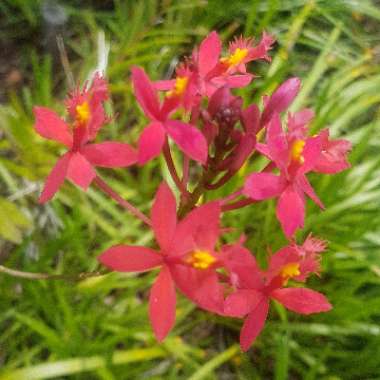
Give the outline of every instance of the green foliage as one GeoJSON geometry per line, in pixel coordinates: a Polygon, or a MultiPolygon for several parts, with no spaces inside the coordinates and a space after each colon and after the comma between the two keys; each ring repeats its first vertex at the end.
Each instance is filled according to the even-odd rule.
{"type": "MultiPolygon", "coordinates": [[[[263,93],[269,93],[285,78],[295,74],[303,77],[303,89],[292,108],[308,106],[315,108],[316,117],[312,127],[315,132],[328,125],[334,137],[343,136],[353,142],[352,169],[335,176],[314,176],[311,180],[327,209],[322,212],[310,202],[306,227],[300,239],[311,231],[331,243],[323,261],[325,272],[310,285],[328,295],[335,307],[330,313],[305,318],[286,312],[279,304],[272,308],[269,323],[249,354],[241,354],[235,344],[241,322],[214,317],[195,309],[182,297],[179,303],[176,329],[161,346],[155,342],[148,323],[145,299],[154,275],[131,275],[109,274],[75,283],[59,281],[29,281],[0,275],[0,380],[63,378],[78,379],[277,379],[376,379],[380,377],[380,264],[380,158],[380,123],[378,119],[380,71],[376,54],[380,38],[379,30],[380,12],[371,1],[277,0],[265,1],[136,1],[114,0],[91,8],[91,2],[64,1],[69,16],[68,33],[64,38],[75,77],[83,81],[97,62],[96,52],[98,31],[102,28],[111,44],[108,71],[112,93],[110,111],[118,116],[102,133],[102,138],[117,138],[123,141],[134,141],[145,121],[133,98],[128,78],[131,65],[140,63],[155,78],[169,77],[175,61],[191,52],[192,45],[214,28],[227,40],[236,34],[245,33],[257,36],[265,29],[278,38],[271,66],[255,64],[254,69],[260,75],[242,95],[245,101],[259,100],[263,93]]],[[[97,269],[96,255],[113,243],[150,244],[152,236],[140,223],[93,188],[86,195],[67,183],[52,203],[39,207],[36,202],[40,184],[54,163],[59,149],[55,144],[42,141],[32,130],[32,105],[41,103],[63,111],[61,101],[67,89],[64,72],[41,52],[41,32],[40,1],[5,1],[0,4],[1,19],[6,20],[0,29],[2,39],[32,37],[22,55],[31,84],[16,95],[11,92],[8,104],[0,106],[0,235],[1,261],[7,266],[33,272],[78,273],[97,269]]],[[[263,262],[269,245],[275,250],[285,242],[274,214],[274,202],[268,202],[226,214],[225,223],[238,229],[230,235],[236,238],[244,225],[248,245],[263,262]]],[[[159,159],[136,173],[128,170],[102,173],[121,194],[146,211],[162,174],[168,176],[159,159]]],[[[254,158],[250,165],[241,170],[240,182],[243,174],[264,164],[254,158]]],[[[226,194],[232,188],[229,184],[209,197],[226,194]]]]}

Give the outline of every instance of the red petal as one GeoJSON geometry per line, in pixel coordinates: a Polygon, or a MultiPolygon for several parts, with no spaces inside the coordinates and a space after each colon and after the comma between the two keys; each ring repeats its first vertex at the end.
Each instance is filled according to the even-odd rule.
{"type": "Polygon", "coordinates": [[[280,113],[286,110],[290,104],[291,104],[298,93],[300,88],[300,83],[301,83],[299,78],[294,77],[289,79],[279,86],[274,93],[273,93],[265,107],[264,111],[261,118],[261,124],[263,125],[267,124],[270,120],[274,112],[280,113]]]}
{"type": "Polygon", "coordinates": [[[322,312],[326,312],[332,309],[332,305],[328,301],[326,297],[322,294],[313,290],[304,288],[284,288],[282,289],[278,289],[272,292],[271,296],[282,304],[288,309],[300,314],[309,314],[322,312]]]}
{"type": "Polygon", "coordinates": [[[62,143],[69,148],[72,146],[72,136],[70,135],[68,125],[53,111],[47,108],[43,107],[34,107],[33,110],[36,119],[34,127],[37,133],[41,135],[42,137],[62,143]]]}
{"type": "Polygon", "coordinates": [[[160,186],[156,194],[154,203],[152,208],[151,217],[154,232],[158,243],[164,252],[168,250],[172,241],[176,227],[177,222],[176,211],[176,200],[171,190],[167,184],[164,181],[160,186]]]}
{"type": "Polygon", "coordinates": [[[156,251],[143,247],[136,246],[118,245],[110,248],[103,252],[97,259],[104,265],[114,270],[121,272],[137,272],[149,270],[160,265],[162,262],[162,258],[156,251]]]}
{"type": "Polygon", "coordinates": [[[190,299],[200,307],[211,312],[223,315],[223,304],[224,300],[223,295],[223,288],[219,281],[217,273],[213,269],[205,270],[199,270],[188,266],[180,265],[171,265],[170,269],[177,287],[190,299]]]}
{"type": "Polygon", "coordinates": [[[86,190],[96,176],[96,172],[92,166],[82,154],[78,153],[73,153],[71,158],[70,163],[68,168],[67,177],[77,185],[83,189],[86,190]]]}
{"type": "Polygon", "coordinates": [[[262,299],[262,293],[254,290],[242,289],[243,290],[238,290],[227,297],[224,304],[224,313],[228,316],[242,318],[253,310],[262,299]]]}
{"type": "Polygon", "coordinates": [[[266,173],[254,173],[249,176],[246,180],[244,187],[243,193],[247,196],[255,200],[262,200],[270,198],[279,196],[284,189],[285,185],[284,180],[279,176],[270,173],[266,173]]]}
{"type": "Polygon", "coordinates": [[[207,160],[208,150],[207,142],[204,136],[198,129],[191,125],[177,120],[169,120],[165,122],[165,126],[170,137],[174,140],[181,150],[191,158],[204,164],[207,160]]]}
{"type": "Polygon", "coordinates": [[[90,144],[85,146],[81,151],[88,161],[95,166],[108,167],[126,167],[136,163],[137,159],[137,154],[135,150],[128,144],[109,141],[97,144],[90,144]]]}
{"type": "Polygon", "coordinates": [[[157,340],[161,342],[167,335],[172,328],[175,322],[175,318],[176,296],[174,284],[170,273],[167,267],[164,265],[157,279],[151,288],[149,302],[149,315],[153,330],[157,340]]]}
{"type": "Polygon", "coordinates": [[[319,207],[323,209],[325,208],[322,202],[319,198],[315,192],[313,188],[307,179],[304,175],[300,175],[298,176],[297,177],[297,182],[300,187],[319,207]]]}
{"type": "Polygon", "coordinates": [[[219,37],[217,33],[213,31],[202,41],[199,48],[198,59],[198,67],[200,75],[203,77],[214,68],[219,61],[219,58],[221,50],[221,42],[219,37]]]}
{"type": "Polygon", "coordinates": [[[134,67],[131,69],[132,73],[132,81],[135,95],[140,105],[147,116],[152,119],[160,119],[160,110],[158,98],[156,92],[152,83],[148,77],[143,69],[139,67],[134,67]]]}
{"type": "Polygon", "coordinates": [[[267,299],[263,298],[247,317],[244,323],[240,333],[240,343],[242,351],[247,351],[256,338],[260,333],[264,326],[268,313],[269,307],[269,303],[267,299]]]}
{"type": "Polygon", "coordinates": [[[59,159],[53,168],[46,180],[45,185],[39,200],[40,203],[44,203],[51,199],[55,194],[64,181],[72,155],[71,152],[68,152],[59,159]]]}
{"type": "Polygon", "coordinates": [[[138,161],[140,165],[144,164],[148,161],[158,156],[160,153],[165,140],[165,131],[161,123],[157,122],[153,122],[145,128],[140,136],[138,144],[138,161]]]}
{"type": "Polygon", "coordinates": [[[277,207],[276,214],[287,237],[291,237],[295,232],[299,228],[303,228],[304,224],[305,207],[304,200],[290,185],[281,195],[278,202],[277,207]]]}

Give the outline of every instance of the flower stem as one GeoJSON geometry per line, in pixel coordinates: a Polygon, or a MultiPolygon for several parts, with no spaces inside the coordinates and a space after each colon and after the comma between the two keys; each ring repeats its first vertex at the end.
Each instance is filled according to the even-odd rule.
{"type": "Polygon", "coordinates": [[[21,271],[13,269],[0,265],[0,272],[7,274],[13,277],[35,280],[64,280],[79,281],[85,279],[85,278],[101,276],[105,274],[98,271],[94,272],[84,272],[77,274],[70,275],[60,274],[53,274],[41,273],[29,272],[21,271]]]}
{"type": "Polygon", "coordinates": [[[146,224],[151,227],[152,225],[151,220],[138,209],[126,200],[124,199],[106,183],[98,176],[97,176],[94,181],[97,186],[105,193],[111,197],[113,199],[121,206],[126,209],[146,224]]]}
{"type": "Polygon", "coordinates": [[[182,194],[185,198],[188,194],[186,187],[179,177],[172,158],[169,145],[167,140],[166,140],[163,148],[163,152],[166,163],[170,174],[175,184],[182,194]]]}
{"type": "Polygon", "coordinates": [[[246,206],[250,205],[256,202],[255,200],[249,199],[244,199],[231,203],[223,205],[222,206],[222,211],[229,211],[245,207],[246,206]]]}

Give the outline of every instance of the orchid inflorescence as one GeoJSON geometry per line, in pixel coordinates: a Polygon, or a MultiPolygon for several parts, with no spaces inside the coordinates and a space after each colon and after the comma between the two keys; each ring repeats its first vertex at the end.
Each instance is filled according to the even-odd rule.
{"type": "Polygon", "coordinates": [[[240,339],[242,350],[247,350],[263,328],[268,312],[270,299],[274,299],[295,313],[308,314],[328,311],[332,308],[325,296],[301,285],[312,274],[320,273],[320,256],[327,244],[310,234],[302,244],[297,244],[293,234],[305,224],[305,194],[323,209],[323,205],[306,177],[309,172],[333,174],[348,168],[347,154],[352,146],[345,140],[331,140],[327,128],[312,136],[308,136],[308,127],[313,117],[313,111],[307,109],[287,114],[286,122],[280,118],[300,91],[300,79],[291,77],[278,87],[271,96],[264,96],[262,108],[253,103],[244,109],[242,98],[233,94],[233,89],[246,87],[256,77],[247,71],[247,63],[256,60],[270,61],[268,53],[275,40],[265,32],[257,45],[250,39],[238,38],[231,42],[226,56],[221,57],[222,47],[218,33],[212,32],[201,43],[191,56],[177,66],[174,79],[152,82],[141,67],[132,67],[132,82],[135,96],[149,122],[140,135],[136,149],[125,143],[110,141],[93,143],[102,126],[111,120],[105,115],[104,104],[109,96],[107,83],[101,74],[97,74],[91,83],[72,91],[66,103],[69,118],[65,121],[49,108],[35,107],[35,130],[42,136],[66,145],[67,152],[58,160],[47,179],[40,198],[42,203],[52,198],[66,178],[85,190],[93,183],[151,228],[157,244],[155,248],[127,245],[112,246],[99,256],[100,263],[118,272],[142,272],[159,268],[159,274],[151,289],[149,299],[149,315],[155,336],[162,342],[174,325],[176,308],[176,288],[202,309],[224,316],[244,318],[240,339]],[[270,256],[266,271],[259,267],[254,256],[244,245],[244,236],[234,243],[222,245],[217,242],[229,229],[219,226],[222,213],[248,206],[270,198],[277,198],[276,215],[289,244],[270,256]],[[98,176],[95,167],[115,168],[142,165],[162,154],[179,195],[178,200],[166,182],[161,183],[155,196],[149,217],[123,198],[98,176]],[[206,193],[221,187],[233,178],[252,155],[265,157],[267,162],[262,171],[248,174],[243,186],[224,198],[201,204],[206,193]],[[173,159],[169,140],[182,152],[183,169],[180,177],[173,159]],[[190,167],[198,165],[198,177],[190,174],[190,167]]]}

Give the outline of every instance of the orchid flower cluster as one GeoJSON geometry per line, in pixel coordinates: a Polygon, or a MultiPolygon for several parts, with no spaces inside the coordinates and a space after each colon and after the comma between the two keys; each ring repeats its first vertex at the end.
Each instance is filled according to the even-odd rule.
{"type": "Polygon", "coordinates": [[[233,94],[234,89],[248,86],[256,76],[247,71],[247,63],[257,60],[271,61],[268,53],[275,40],[265,32],[257,44],[251,39],[238,38],[230,43],[227,54],[223,56],[221,40],[216,32],[211,32],[190,56],[177,66],[174,79],[152,82],[141,67],[132,67],[132,83],[135,96],[148,121],[135,147],[116,141],[94,142],[99,131],[111,119],[105,114],[104,103],[109,97],[107,82],[101,74],[97,74],[91,83],[73,91],[66,102],[68,117],[64,120],[49,108],[35,107],[35,129],[42,137],[62,143],[68,150],[57,162],[48,177],[40,198],[41,203],[51,200],[66,178],[84,190],[93,183],[153,230],[156,242],[155,248],[120,244],[109,248],[98,257],[100,263],[113,270],[121,272],[140,272],[160,270],[149,295],[149,316],[155,336],[160,342],[166,337],[175,323],[177,289],[200,308],[219,315],[245,319],[240,334],[241,349],[246,352],[263,328],[271,300],[276,300],[290,310],[303,315],[331,310],[331,306],[325,296],[303,286],[309,275],[321,273],[320,257],[326,246],[325,242],[310,235],[302,244],[297,244],[294,235],[304,224],[306,195],[322,208],[324,206],[306,177],[309,172],[333,174],[348,168],[347,155],[352,145],[346,140],[331,140],[327,128],[312,136],[308,136],[308,127],[314,115],[310,108],[282,117],[300,90],[300,79],[291,77],[278,87],[271,96],[264,96],[262,105],[252,104],[244,109],[242,98],[233,94]],[[276,215],[289,244],[270,257],[267,269],[260,268],[253,255],[244,245],[244,236],[232,244],[221,244],[222,236],[230,230],[220,224],[222,213],[248,206],[271,198],[277,198],[276,215]],[[119,195],[96,172],[96,167],[114,168],[144,165],[162,153],[178,193],[179,200],[165,181],[161,183],[156,193],[149,217],[119,195]],[[221,187],[231,179],[252,156],[264,156],[268,164],[259,172],[250,173],[245,179],[243,186],[225,198],[203,203],[205,193],[221,187]],[[172,158],[173,145],[179,149],[182,159],[182,171],[178,170],[172,158]]]}

